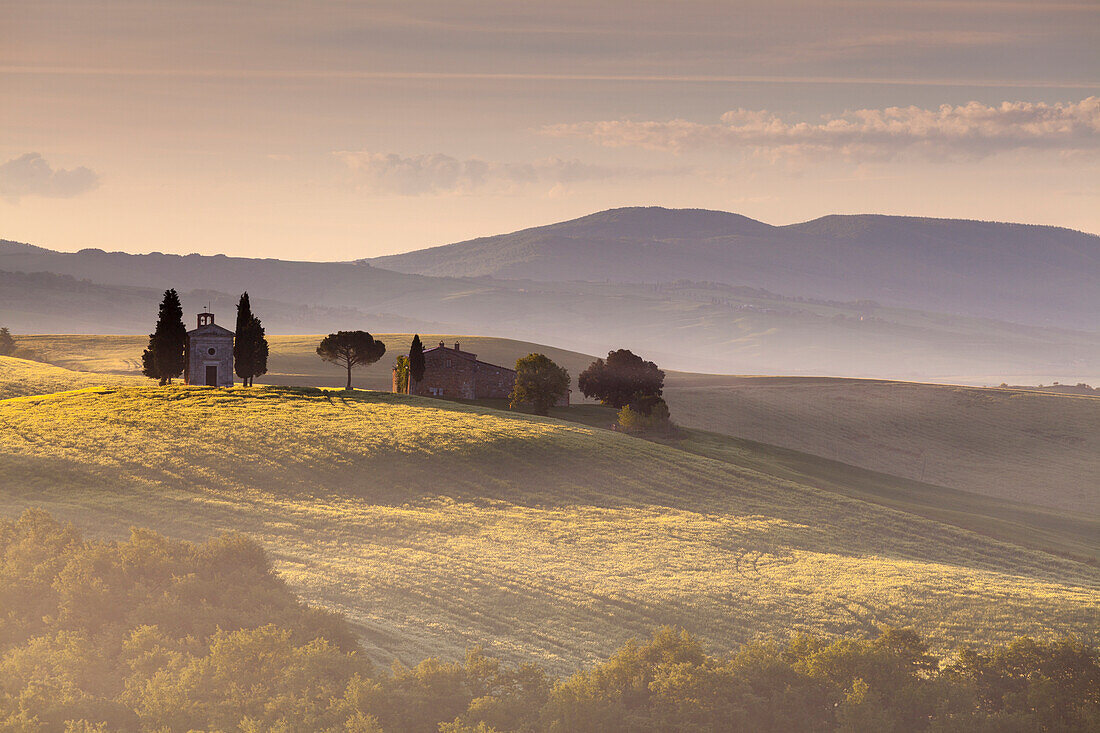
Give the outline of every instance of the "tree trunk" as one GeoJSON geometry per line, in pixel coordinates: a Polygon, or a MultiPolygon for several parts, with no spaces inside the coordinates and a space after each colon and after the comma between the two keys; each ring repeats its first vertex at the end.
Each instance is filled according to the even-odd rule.
{"type": "Polygon", "coordinates": [[[346,390],[348,391],[352,390],[352,370],[350,361],[347,366],[347,381],[346,390]]]}

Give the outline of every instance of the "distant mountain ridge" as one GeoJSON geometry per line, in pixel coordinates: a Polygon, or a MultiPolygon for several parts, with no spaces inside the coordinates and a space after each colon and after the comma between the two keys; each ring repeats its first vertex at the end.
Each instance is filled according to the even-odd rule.
{"type": "MultiPolygon", "coordinates": [[[[1008,226],[994,236],[980,223],[869,217],[829,217],[793,227],[773,227],[736,214],[695,210],[619,209],[512,235],[476,240],[482,267],[504,274],[477,277],[437,276],[399,272],[364,262],[312,262],[216,255],[132,254],[90,248],[69,254],[12,242],[0,242],[0,324],[17,333],[149,333],[162,291],[170,287],[179,290],[189,319],[209,302],[222,323],[231,322],[237,295],[247,290],[271,334],[300,334],[352,329],[472,334],[512,338],[598,355],[616,347],[630,348],[670,369],[735,374],[811,374],[975,383],[1100,382],[1100,336],[1095,237],[1053,228],[1008,226]],[[957,242],[947,235],[960,230],[972,231],[957,242]]],[[[463,264],[465,244],[408,254],[432,260],[442,255],[463,264]]]]}
{"type": "Polygon", "coordinates": [[[548,282],[577,281],[652,283],[694,280],[757,287],[780,293],[842,301],[875,300],[891,306],[943,311],[1045,326],[1100,330],[1093,315],[1100,309],[1100,236],[1058,227],[978,221],[875,215],[832,215],[799,224],[774,226],[732,213],[706,210],[635,207],[609,210],[565,222],[406,253],[363,260],[376,266],[405,273],[435,276],[525,279],[548,282]]]}

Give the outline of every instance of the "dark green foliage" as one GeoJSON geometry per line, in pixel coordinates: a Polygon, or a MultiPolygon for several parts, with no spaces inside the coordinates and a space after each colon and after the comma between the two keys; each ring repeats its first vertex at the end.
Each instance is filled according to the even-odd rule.
{"type": "Polygon", "coordinates": [[[394,366],[394,371],[396,378],[396,390],[398,393],[405,394],[409,393],[410,373],[410,358],[403,355],[396,358],[394,366]]]}
{"type": "Polygon", "coordinates": [[[413,382],[419,382],[423,379],[425,370],[424,350],[422,342],[418,334],[414,334],[414,337],[410,347],[408,360],[409,368],[409,374],[413,382]]]}
{"type": "Polygon", "coordinates": [[[343,366],[347,371],[347,390],[352,390],[352,370],[354,366],[374,364],[385,354],[386,349],[383,342],[374,339],[370,333],[362,331],[341,331],[325,337],[315,351],[323,360],[343,366]]]}
{"type": "Polygon", "coordinates": [[[269,348],[261,321],[251,312],[248,292],[241,295],[237,308],[237,317],[233,351],[235,372],[243,381],[244,386],[253,386],[255,376],[261,376],[266,373],[269,348]]]}
{"type": "Polygon", "coordinates": [[[667,404],[662,397],[653,395],[641,395],[619,411],[618,416],[618,423],[621,429],[627,432],[639,434],[670,434],[674,429],[667,404]]]}
{"type": "Polygon", "coordinates": [[[663,389],[664,373],[652,362],[645,361],[628,350],[622,349],[608,353],[607,359],[597,359],[579,376],[578,383],[580,390],[585,396],[598,399],[604,404],[620,408],[641,397],[648,396],[660,397],[663,389]]]}
{"type": "Polygon", "coordinates": [[[514,408],[524,404],[531,404],[536,415],[547,415],[551,407],[568,394],[570,382],[568,371],[542,354],[532,353],[525,357],[518,359],[516,363],[516,381],[510,397],[510,407],[514,408]]]}
{"type": "Polygon", "coordinates": [[[164,294],[154,332],[150,334],[148,347],[142,354],[142,373],[146,376],[158,380],[160,384],[170,384],[172,379],[183,374],[186,362],[185,352],[187,331],[183,321],[183,312],[179,297],[174,289],[168,289],[164,294]]]}
{"type": "Polygon", "coordinates": [[[507,666],[475,649],[461,663],[428,659],[411,668],[396,664],[390,672],[377,671],[360,655],[350,628],[340,617],[303,606],[272,571],[262,549],[242,535],[230,534],[197,545],[135,528],[125,542],[88,541],[43,511],[29,510],[17,521],[0,521],[0,731],[287,731],[453,733],[547,733],[703,731],[797,732],[914,731],[973,733],[1044,731],[1059,733],[1100,729],[1100,649],[1073,637],[1051,641],[1020,638],[1007,646],[937,655],[911,630],[885,629],[875,638],[826,640],[800,634],[786,641],[749,644],[730,656],[712,656],[686,631],[665,627],[645,641],[631,640],[606,661],[555,683],[538,665],[507,666]]]}
{"type": "Polygon", "coordinates": [[[13,355],[16,349],[16,344],[7,327],[2,327],[0,330],[0,356],[9,356],[13,355]]]}

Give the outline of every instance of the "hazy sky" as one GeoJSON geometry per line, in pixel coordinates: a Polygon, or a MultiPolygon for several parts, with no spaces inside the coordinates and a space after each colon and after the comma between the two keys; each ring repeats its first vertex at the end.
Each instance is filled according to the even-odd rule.
{"type": "Polygon", "coordinates": [[[1100,233],[1100,2],[884,0],[825,2],[438,1],[306,2],[0,0],[0,236],[53,248],[215,253],[309,259],[345,259],[401,251],[556,221],[617,205],[722,208],[780,225],[832,213],[885,213],[989,219],[1054,224],[1100,233]]]}

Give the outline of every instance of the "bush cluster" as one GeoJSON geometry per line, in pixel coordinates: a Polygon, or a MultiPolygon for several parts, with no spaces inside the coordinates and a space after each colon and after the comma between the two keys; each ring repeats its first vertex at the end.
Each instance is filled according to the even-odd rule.
{"type": "Polygon", "coordinates": [[[799,635],[783,643],[751,643],[731,656],[712,656],[687,632],[665,627],[645,642],[631,641],[604,663],[556,681],[535,664],[510,667],[475,650],[457,663],[428,659],[411,668],[375,669],[358,651],[351,629],[341,617],[304,606],[273,572],[261,548],[243,536],[230,534],[199,544],[171,540],[146,530],[134,530],[125,542],[90,541],[44,512],[31,510],[15,521],[0,521],[0,729],[7,731],[339,731],[346,733],[397,731],[460,733],[503,731],[1063,731],[1100,729],[1100,656],[1096,646],[1072,639],[1045,641],[1024,639],[987,651],[964,649],[946,656],[932,654],[915,631],[887,629],[874,639],[825,640],[799,635]]]}

